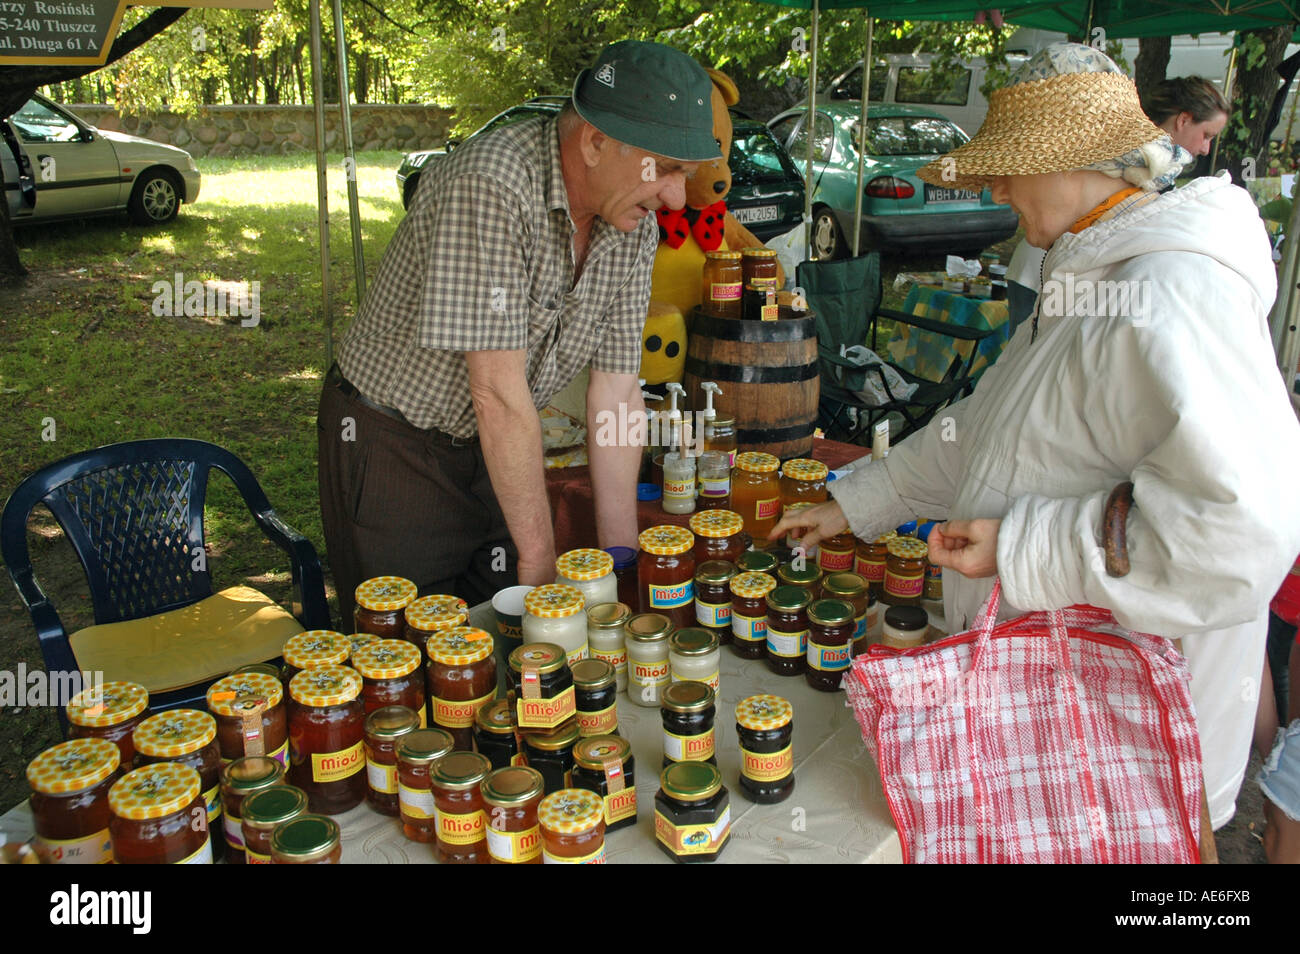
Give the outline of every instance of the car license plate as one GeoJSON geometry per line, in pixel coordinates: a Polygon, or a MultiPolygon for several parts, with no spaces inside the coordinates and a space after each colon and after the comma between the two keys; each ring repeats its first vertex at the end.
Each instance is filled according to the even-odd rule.
{"type": "Polygon", "coordinates": [[[778,207],[774,205],[738,208],[731,210],[737,221],[743,224],[752,224],[778,220],[778,207]]]}
{"type": "Polygon", "coordinates": [[[981,192],[973,190],[941,188],[926,183],[925,190],[925,202],[930,203],[961,202],[979,201],[981,192]]]}

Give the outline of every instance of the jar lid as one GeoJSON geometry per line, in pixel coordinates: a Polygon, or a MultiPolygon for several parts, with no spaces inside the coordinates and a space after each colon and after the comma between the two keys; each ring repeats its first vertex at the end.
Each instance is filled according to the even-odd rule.
{"type": "Polygon", "coordinates": [[[604,551],[609,554],[613,560],[616,569],[627,568],[635,565],[637,554],[636,549],[624,546],[609,547],[604,551]]]}
{"type": "Polygon", "coordinates": [[[585,604],[585,598],[580,590],[567,584],[547,584],[533,588],[524,598],[526,612],[537,618],[565,618],[581,612],[585,604]]]}
{"type": "Polygon", "coordinates": [[[805,609],[811,601],[811,595],[808,590],[803,587],[794,585],[779,585],[768,594],[766,600],[768,607],[775,610],[792,612],[805,609]]]}
{"type": "Polygon", "coordinates": [[[385,639],[364,647],[352,659],[352,667],[366,679],[378,680],[399,678],[415,671],[421,665],[421,657],[418,647],[403,639],[385,639]]]}
{"type": "Polygon", "coordinates": [[[419,714],[409,707],[398,705],[390,705],[373,710],[367,716],[365,722],[365,732],[375,737],[388,740],[397,739],[418,728],[420,724],[419,714]]]}
{"type": "Polygon", "coordinates": [[[431,783],[443,789],[457,791],[478,788],[480,784],[492,770],[492,763],[485,755],[469,751],[456,751],[442,758],[433,766],[430,775],[431,783]]]}
{"type": "Polygon", "coordinates": [[[899,536],[913,536],[917,533],[918,521],[912,520],[901,524],[896,530],[899,536]]]}
{"type": "Polygon", "coordinates": [[[158,713],[147,718],[136,727],[132,734],[133,743],[137,751],[147,756],[163,758],[175,758],[200,750],[216,738],[216,723],[214,718],[207,713],[191,709],[177,709],[158,713]]]}
{"type": "Polygon", "coordinates": [[[852,604],[846,601],[837,599],[823,599],[812,602],[808,608],[808,615],[809,621],[822,625],[839,625],[852,622],[855,618],[855,609],[852,604]]]}
{"type": "Polygon", "coordinates": [[[396,756],[411,762],[426,763],[439,759],[453,751],[455,744],[452,735],[443,729],[435,727],[427,727],[414,730],[402,736],[396,747],[396,756]]]}
{"type": "Polygon", "coordinates": [[[285,643],[282,656],[289,665],[302,670],[329,665],[341,665],[346,662],[351,650],[350,640],[344,635],[338,632],[327,630],[310,630],[293,636],[285,643]]]}
{"type": "Polygon", "coordinates": [[[726,584],[737,572],[735,565],[729,562],[716,560],[701,563],[696,570],[695,580],[700,583],[719,585],[726,584]]]}
{"type": "Polygon", "coordinates": [[[233,760],[222,767],[220,777],[223,788],[245,795],[282,784],[286,767],[273,757],[261,755],[259,756],[244,756],[233,760]]]}
{"type": "Polygon", "coordinates": [[[630,609],[626,604],[619,602],[594,604],[586,607],[586,614],[589,627],[597,629],[612,629],[621,628],[626,622],[630,615],[630,609]]]}
{"type": "Polygon", "coordinates": [[[767,573],[755,571],[741,573],[731,578],[729,585],[732,595],[747,599],[758,599],[763,598],[777,586],[777,580],[767,573]]]}
{"type": "Polygon", "coordinates": [[[711,797],[722,789],[722,777],[718,768],[708,762],[690,761],[683,761],[674,763],[663,770],[660,776],[660,786],[667,797],[682,801],[701,801],[711,797]]]}
{"type": "Polygon", "coordinates": [[[694,545],[694,534],[684,527],[673,525],[658,525],[641,532],[638,538],[639,545],[643,551],[656,555],[677,555],[691,550],[694,545]]]}
{"type": "Polygon", "coordinates": [[[750,451],[738,454],[735,461],[735,467],[751,472],[761,473],[776,472],[780,464],[779,459],[771,454],[750,451]]]}
{"type": "Polygon", "coordinates": [[[241,819],[252,827],[262,830],[271,829],[306,812],[308,805],[308,799],[306,793],[297,787],[289,785],[280,785],[248,796],[241,805],[241,819]]]}
{"type": "Polygon", "coordinates": [[[629,617],[625,627],[626,637],[641,643],[655,642],[666,639],[672,631],[672,625],[667,616],[657,613],[642,613],[629,617]]]}
{"type": "Polygon", "coordinates": [[[740,514],[730,510],[718,509],[697,512],[691,516],[689,523],[691,531],[698,535],[711,538],[729,537],[741,533],[744,527],[743,520],[740,514]]]}
{"type": "Polygon", "coordinates": [[[274,708],[283,702],[283,685],[279,679],[259,672],[247,672],[226,676],[214,683],[206,692],[206,700],[209,711],[220,716],[234,718],[241,717],[250,700],[257,698],[264,699],[268,708],[274,708]]]}
{"type": "Polygon", "coordinates": [[[774,554],[755,550],[746,550],[736,562],[738,569],[745,572],[773,573],[780,564],[774,554]]]}
{"type": "Polygon", "coordinates": [[[66,714],[72,724],[87,727],[110,727],[132,719],[147,708],[149,699],[147,690],[137,683],[126,681],[103,682],[102,687],[90,687],[77,694],[66,706],[66,714]]]}
{"type": "Polygon", "coordinates": [[[468,626],[460,626],[437,634],[430,638],[426,648],[429,656],[435,662],[443,665],[454,666],[469,665],[487,658],[494,650],[494,640],[485,630],[468,626]]]}
{"type": "Polygon", "coordinates": [[[725,416],[719,412],[716,417],[709,423],[716,429],[728,427],[734,427],[735,423],[735,417],[725,416]]]}
{"type": "Polygon", "coordinates": [[[743,728],[758,731],[762,731],[780,728],[791,722],[793,715],[793,707],[786,699],[770,694],[760,694],[743,698],[736,706],[736,721],[743,728]]]}
{"type": "Polygon", "coordinates": [[[481,791],[484,802],[490,805],[503,807],[518,805],[540,797],[544,792],[544,779],[540,772],[532,768],[523,766],[499,768],[488,774],[481,784],[481,791]]]}
{"type": "Polygon", "coordinates": [[[300,671],[290,682],[289,690],[291,698],[302,705],[322,707],[344,704],[355,700],[360,694],[364,685],[361,676],[352,668],[339,665],[329,665],[300,671]]]}
{"type": "Polygon", "coordinates": [[[281,678],[281,668],[269,662],[263,662],[261,663],[252,663],[244,665],[232,670],[228,675],[255,674],[267,675],[278,680],[281,678]]]}
{"type": "Polygon", "coordinates": [[[604,821],[604,801],[599,795],[584,789],[565,788],[552,793],[543,798],[538,807],[537,817],[540,825],[550,831],[571,835],[579,834],[592,830],[604,821]]]}
{"type": "Polygon", "coordinates": [[[618,736],[607,735],[585,738],[579,741],[574,748],[574,759],[576,764],[588,769],[599,771],[603,769],[606,761],[617,759],[626,765],[632,758],[631,744],[626,740],[618,736]]]}
{"type": "Polygon", "coordinates": [[[878,544],[883,543],[887,544],[889,541],[897,538],[898,534],[896,530],[890,530],[877,537],[874,542],[878,544]]]}
{"type": "Polygon", "coordinates": [[[365,581],[358,585],[354,593],[355,603],[368,610],[379,612],[389,612],[403,609],[417,598],[417,586],[411,580],[395,576],[379,576],[365,581]]]}
{"type": "Polygon", "coordinates": [[[803,458],[797,458],[785,462],[782,466],[782,475],[793,480],[810,481],[825,481],[829,472],[829,468],[825,463],[811,459],[803,458]]]}
{"type": "Polygon", "coordinates": [[[525,667],[543,674],[554,672],[567,664],[566,651],[561,647],[552,643],[539,642],[524,644],[514,649],[510,654],[507,661],[509,668],[513,671],[522,673],[525,667]]]}
{"type": "Polygon", "coordinates": [[[614,561],[611,555],[602,550],[590,548],[584,548],[567,551],[556,560],[556,572],[567,579],[578,581],[586,581],[599,579],[613,572],[614,561]]]}
{"type": "Polygon", "coordinates": [[[887,549],[889,554],[906,559],[918,559],[925,558],[928,554],[928,544],[913,537],[900,536],[888,542],[887,549]]]}
{"type": "Polygon", "coordinates": [[[660,695],[661,708],[670,711],[682,713],[700,712],[715,705],[715,692],[708,684],[696,681],[684,681],[674,683],[663,689],[660,695]]]}
{"type": "Polygon", "coordinates": [[[792,562],[781,564],[778,570],[778,577],[782,582],[798,586],[805,587],[815,584],[820,577],[821,571],[814,563],[805,560],[803,568],[798,570],[792,562]]]}
{"type": "Polygon", "coordinates": [[[751,247],[740,250],[743,257],[772,258],[776,257],[776,250],[764,247],[751,247]]]}
{"type": "Polygon", "coordinates": [[[328,856],[339,845],[341,832],[337,823],[324,815],[304,814],[275,828],[271,840],[271,848],[274,855],[291,859],[296,863],[305,863],[319,860],[328,856]]]}
{"type": "Polygon", "coordinates": [[[691,657],[704,656],[719,649],[720,644],[718,636],[714,633],[706,629],[698,627],[687,627],[677,631],[669,638],[669,647],[670,651],[679,655],[691,657]]]}
{"type": "Polygon", "coordinates": [[[886,610],[884,622],[895,629],[913,631],[919,630],[924,631],[928,628],[929,622],[928,614],[922,607],[914,606],[893,606],[886,610]]]}
{"type": "Polygon", "coordinates": [[[195,769],[177,762],[158,762],[136,769],[119,778],[110,788],[108,798],[111,811],[118,817],[133,820],[143,820],[159,818],[181,811],[199,796],[201,789],[201,777],[195,769]]]}
{"type": "Polygon", "coordinates": [[[526,744],[534,748],[545,751],[557,751],[572,747],[580,736],[580,729],[576,717],[568,720],[553,729],[547,730],[527,731],[522,734],[526,744]]]}
{"type": "Polygon", "coordinates": [[[505,697],[479,707],[475,719],[476,726],[483,731],[497,735],[513,735],[515,724],[509,700],[505,697]]]}
{"type": "Polygon", "coordinates": [[[738,251],[719,250],[715,251],[710,251],[706,252],[706,259],[715,260],[741,260],[741,253],[738,251]]]}
{"type": "Polygon", "coordinates": [[[382,639],[380,636],[368,633],[356,633],[348,635],[349,640],[351,655],[354,658],[359,650],[366,646],[374,644],[382,639]]]}
{"type": "Polygon", "coordinates": [[[922,541],[927,541],[931,532],[939,521],[932,520],[928,520],[919,524],[917,531],[917,538],[922,541]]]}
{"type": "Polygon", "coordinates": [[[40,754],[27,765],[26,776],[29,786],[36,792],[50,795],[80,792],[100,784],[118,769],[121,759],[121,752],[117,745],[104,739],[87,737],[58,743],[40,754]]]}
{"type": "Polygon", "coordinates": [[[616,672],[614,667],[605,660],[594,658],[577,661],[571,665],[572,676],[575,686],[584,690],[593,691],[615,683],[616,679],[616,672]]]}
{"type": "Polygon", "coordinates": [[[465,600],[450,594],[432,594],[417,599],[405,608],[404,615],[407,623],[415,629],[430,631],[452,628],[467,619],[469,607],[465,600]]]}
{"type": "Polygon", "coordinates": [[[651,483],[637,483],[637,500],[646,502],[659,499],[662,495],[662,491],[658,485],[651,483]]]}
{"type": "Polygon", "coordinates": [[[859,574],[848,572],[839,572],[827,575],[822,581],[822,588],[824,593],[835,596],[852,597],[861,595],[868,589],[868,582],[859,574]]]}

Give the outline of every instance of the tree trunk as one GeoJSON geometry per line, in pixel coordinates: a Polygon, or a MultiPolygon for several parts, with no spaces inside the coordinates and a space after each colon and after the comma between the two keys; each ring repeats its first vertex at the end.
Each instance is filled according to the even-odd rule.
{"type": "Polygon", "coordinates": [[[1289,25],[1241,32],[1236,62],[1236,74],[1231,97],[1232,115],[1221,139],[1218,166],[1229,170],[1235,183],[1241,185],[1266,165],[1266,149],[1271,131],[1265,127],[1265,120],[1280,82],[1277,70],[1293,30],[1289,25]]]}
{"type": "Polygon", "coordinates": [[[1139,39],[1139,51],[1134,64],[1134,77],[1140,100],[1145,103],[1153,89],[1166,78],[1167,69],[1170,57],[1171,37],[1144,37],[1139,39]]]}

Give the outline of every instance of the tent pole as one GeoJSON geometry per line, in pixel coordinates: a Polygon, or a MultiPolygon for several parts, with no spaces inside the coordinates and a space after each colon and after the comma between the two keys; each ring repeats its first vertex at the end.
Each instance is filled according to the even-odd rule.
{"type": "Polygon", "coordinates": [[[1297,363],[1300,359],[1300,334],[1296,331],[1300,323],[1300,296],[1294,294],[1300,269],[1300,201],[1293,201],[1293,211],[1285,230],[1279,274],[1278,293],[1270,318],[1273,342],[1278,361],[1288,392],[1294,392],[1297,363]]]}
{"type": "Polygon", "coordinates": [[[873,21],[869,9],[865,9],[866,17],[866,37],[863,64],[861,103],[857,152],[857,175],[852,253],[855,258],[859,256],[863,201],[864,157],[866,146],[866,136],[865,131],[869,108],[869,92],[872,61],[873,33],[873,21]]]}
{"type": "Polygon", "coordinates": [[[341,0],[333,0],[333,19],[336,38],[340,111],[343,136],[344,158],[349,206],[350,233],[353,250],[357,304],[359,309],[364,298],[366,281],[358,198],[356,164],[350,110],[350,91],[345,32],[341,0]]]}
{"type": "Polygon", "coordinates": [[[326,369],[333,365],[332,314],[331,309],[329,227],[327,170],[325,152],[325,121],[322,66],[322,34],[320,0],[309,0],[310,24],[310,52],[316,147],[318,226],[322,283],[322,311],[325,325],[326,369]]]}
{"type": "MultiPolygon", "coordinates": [[[[1237,48],[1234,44],[1230,52],[1229,61],[1224,80],[1223,94],[1225,99],[1231,103],[1233,91],[1232,86],[1235,81],[1235,69],[1237,57],[1237,48]]],[[[1221,136],[1215,136],[1210,159],[1209,171],[1212,176],[1217,170],[1218,153],[1221,136]]]]}
{"type": "Polygon", "coordinates": [[[811,213],[814,177],[813,155],[814,151],[814,136],[816,128],[816,92],[817,62],[818,58],[819,0],[813,0],[812,13],[812,44],[809,77],[809,105],[805,122],[805,133],[807,137],[807,163],[805,181],[806,190],[804,219],[806,226],[806,258],[811,259],[813,238],[811,213]]]}

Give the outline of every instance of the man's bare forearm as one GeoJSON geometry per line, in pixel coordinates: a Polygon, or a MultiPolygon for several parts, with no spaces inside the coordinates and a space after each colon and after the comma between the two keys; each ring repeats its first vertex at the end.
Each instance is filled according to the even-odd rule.
{"type": "Polygon", "coordinates": [[[588,448],[599,546],[606,548],[617,546],[637,547],[636,483],[644,448],[630,443],[631,429],[624,431],[614,428],[597,428],[600,413],[613,414],[615,420],[634,422],[645,412],[639,384],[633,375],[616,375],[592,371],[587,394],[588,448]],[[612,433],[614,440],[598,440],[597,435],[607,436],[612,433]],[[620,404],[627,408],[620,414],[620,404]]]}

